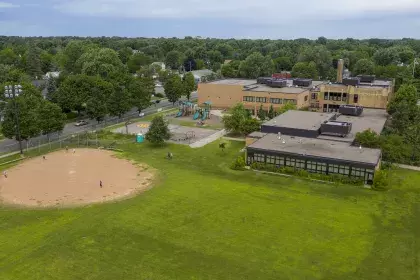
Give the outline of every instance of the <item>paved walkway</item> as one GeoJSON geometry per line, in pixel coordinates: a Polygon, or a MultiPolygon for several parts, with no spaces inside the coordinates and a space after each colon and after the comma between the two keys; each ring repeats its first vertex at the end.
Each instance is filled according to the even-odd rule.
{"type": "Polygon", "coordinates": [[[223,136],[227,133],[225,129],[222,130],[217,132],[209,136],[191,144],[192,145],[188,145],[192,148],[199,148],[204,146],[214,141],[215,141],[223,136]]]}
{"type": "Polygon", "coordinates": [[[396,166],[403,169],[407,169],[416,171],[420,171],[420,167],[419,166],[415,166],[400,164],[393,164],[396,166]]]}

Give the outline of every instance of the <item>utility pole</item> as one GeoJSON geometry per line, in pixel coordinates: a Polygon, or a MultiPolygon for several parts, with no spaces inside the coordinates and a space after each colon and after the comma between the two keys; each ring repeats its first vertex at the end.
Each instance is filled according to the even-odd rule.
{"type": "Polygon", "coordinates": [[[413,75],[412,73],[414,79],[415,76],[415,68],[418,63],[417,58],[415,58],[413,64],[413,75]]]}
{"type": "Polygon", "coordinates": [[[8,85],[10,86],[5,86],[5,90],[4,95],[6,99],[11,99],[11,102],[13,102],[14,110],[14,114],[16,126],[16,137],[19,143],[20,153],[22,156],[23,154],[23,150],[21,136],[20,131],[19,114],[19,110],[18,105],[16,99],[22,92],[22,86],[20,85],[8,85]]]}

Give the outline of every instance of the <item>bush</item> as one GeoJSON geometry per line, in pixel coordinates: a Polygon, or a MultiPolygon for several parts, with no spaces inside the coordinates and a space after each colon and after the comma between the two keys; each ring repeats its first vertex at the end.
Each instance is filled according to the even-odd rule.
{"type": "Polygon", "coordinates": [[[245,161],[243,156],[239,156],[231,165],[231,169],[236,170],[245,170],[245,161]]]}
{"type": "Polygon", "coordinates": [[[389,172],[385,170],[379,170],[375,172],[375,174],[372,189],[380,191],[387,190],[389,186],[390,182],[389,177],[389,172]]]}
{"type": "Polygon", "coordinates": [[[156,96],[154,97],[163,98],[166,96],[164,94],[160,93],[155,93],[154,95],[156,96]]]}

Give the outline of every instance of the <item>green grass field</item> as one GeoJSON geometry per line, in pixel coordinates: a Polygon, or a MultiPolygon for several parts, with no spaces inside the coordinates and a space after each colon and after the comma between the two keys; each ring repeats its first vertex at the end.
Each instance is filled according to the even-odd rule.
{"type": "Polygon", "coordinates": [[[140,196],[119,202],[72,209],[32,210],[0,207],[0,279],[26,280],[37,279],[111,279],[310,279],[405,279],[420,279],[420,223],[420,173],[398,171],[403,181],[388,192],[378,192],[349,186],[320,184],[291,178],[230,170],[229,165],[238,154],[244,143],[231,142],[226,152],[219,151],[216,142],[195,151],[187,147],[173,145],[163,148],[152,148],[147,145],[126,144],[118,147],[126,151],[120,155],[147,164],[159,170],[159,176],[154,188],[140,196]],[[172,161],[164,158],[169,150],[175,155],[172,161]]]}

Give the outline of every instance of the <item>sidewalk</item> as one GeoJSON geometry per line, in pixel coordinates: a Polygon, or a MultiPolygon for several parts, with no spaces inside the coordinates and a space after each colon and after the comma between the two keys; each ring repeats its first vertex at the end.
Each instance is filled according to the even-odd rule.
{"type": "Polygon", "coordinates": [[[416,171],[420,171],[420,167],[419,166],[415,166],[400,164],[393,164],[396,166],[400,168],[405,169],[416,171]]]}

